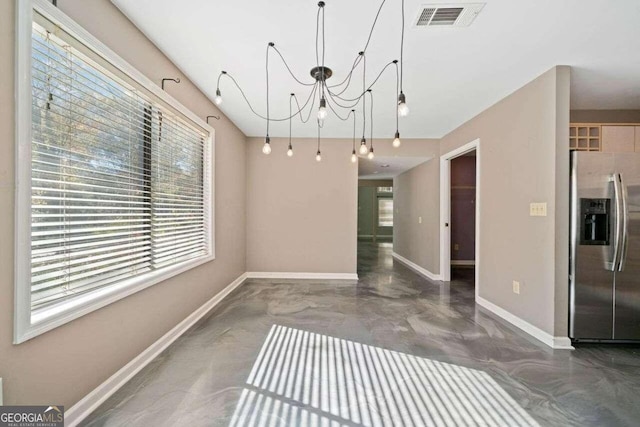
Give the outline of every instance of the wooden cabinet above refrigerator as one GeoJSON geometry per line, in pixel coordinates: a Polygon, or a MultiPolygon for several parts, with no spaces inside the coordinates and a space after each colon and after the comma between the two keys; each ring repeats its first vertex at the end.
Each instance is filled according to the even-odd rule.
{"type": "Polygon", "coordinates": [[[569,149],[573,151],[590,151],[613,152],[640,152],[640,123],[626,123],[622,124],[606,123],[570,123],[569,149]]]}

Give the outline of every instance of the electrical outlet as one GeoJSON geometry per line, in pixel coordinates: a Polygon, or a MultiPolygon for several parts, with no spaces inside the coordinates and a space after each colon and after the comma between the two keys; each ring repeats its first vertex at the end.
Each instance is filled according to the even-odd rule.
{"type": "Polygon", "coordinates": [[[454,251],[459,251],[459,244],[455,243],[457,244],[454,244],[454,251]]]}
{"type": "Polygon", "coordinates": [[[547,215],[547,203],[542,202],[544,203],[530,203],[530,216],[537,216],[546,217],[547,215]]]}
{"type": "Polygon", "coordinates": [[[520,294],[520,282],[514,280],[513,283],[513,292],[516,294],[520,294]]]}
{"type": "Polygon", "coordinates": [[[422,218],[423,217],[419,216],[418,221],[419,224],[423,223],[422,222],[422,218]]]}

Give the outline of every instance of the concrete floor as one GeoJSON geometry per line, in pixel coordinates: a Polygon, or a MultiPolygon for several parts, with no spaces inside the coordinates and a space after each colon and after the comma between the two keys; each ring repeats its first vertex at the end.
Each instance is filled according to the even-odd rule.
{"type": "Polygon", "coordinates": [[[640,421],[640,352],[637,348],[581,347],[573,351],[551,349],[475,305],[472,269],[455,271],[451,284],[426,281],[392,259],[390,244],[359,243],[359,281],[249,280],[221,303],[207,319],[185,334],[94,412],[83,424],[94,426],[244,426],[330,426],[445,425],[638,426],[640,421]]]}

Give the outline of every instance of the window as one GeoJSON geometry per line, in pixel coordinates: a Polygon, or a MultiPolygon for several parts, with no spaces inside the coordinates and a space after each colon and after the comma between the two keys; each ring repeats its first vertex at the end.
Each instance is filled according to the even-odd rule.
{"type": "Polygon", "coordinates": [[[383,227],[393,227],[393,198],[378,198],[378,226],[383,227]]]}
{"type": "Polygon", "coordinates": [[[392,193],[393,191],[393,187],[377,187],[377,193],[392,193]]]}
{"type": "MultiPolygon", "coordinates": [[[[27,264],[17,268],[17,310],[16,342],[22,341],[131,293],[213,258],[211,195],[211,168],[212,136],[207,126],[156,90],[139,74],[124,71],[117,57],[105,60],[106,55],[93,47],[97,42],[73,36],[55,20],[35,11],[32,20],[29,58],[30,81],[30,138],[19,138],[18,144],[31,154],[17,166],[28,175],[22,175],[18,204],[28,218],[26,226],[18,230],[18,237],[27,256],[27,264]]],[[[66,18],[57,10],[50,13],[66,18]]]]}

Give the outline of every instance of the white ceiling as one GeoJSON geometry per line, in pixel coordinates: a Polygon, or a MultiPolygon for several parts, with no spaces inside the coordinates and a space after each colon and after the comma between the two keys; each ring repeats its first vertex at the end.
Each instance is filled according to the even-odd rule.
{"type": "Polygon", "coordinates": [[[370,160],[365,157],[360,157],[358,164],[358,171],[359,179],[390,179],[423,163],[431,159],[428,157],[376,157],[370,160]]]}
{"type": "MultiPolygon", "coordinates": [[[[572,109],[640,109],[640,0],[489,0],[473,24],[466,28],[417,28],[413,25],[423,1],[405,0],[406,19],[404,91],[412,113],[400,123],[401,136],[413,138],[441,137],[469,119],[555,65],[572,65],[572,109]]],[[[309,71],[315,63],[314,41],[317,6],[315,0],[236,0],[232,1],[188,0],[111,0],[213,100],[217,77],[222,69],[235,76],[258,111],[265,113],[265,51],[267,42],[275,42],[296,75],[309,81],[309,71]]],[[[358,52],[364,45],[379,2],[368,0],[326,1],[326,65],[334,70],[334,76],[328,83],[336,83],[344,78],[358,52]]],[[[399,57],[400,27],[400,0],[387,0],[366,54],[369,80],[389,61],[399,57]]],[[[392,137],[395,130],[395,72],[390,68],[374,89],[375,102],[374,133],[375,137],[392,137]]],[[[264,136],[266,123],[252,114],[239,93],[228,80],[221,83],[224,101],[221,110],[249,136],[264,136]]],[[[271,117],[288,116],[288,94],[295,91],[302,99],[307,91],[292,80],[275,54],[270,59],[271,117]]],[[[351,137],[353,124],[339,121],[331,112],[322,133],[326,137],[351,137]]],[[[303,137],[316,136],[313,119],[308,125],[294,124],[294,134],[303,137]]],[[[288,123],[272,123],[271,136],[288,136],[288,123]]],[[[363,123],[358,116],[359,135],[363,123]]]]}

